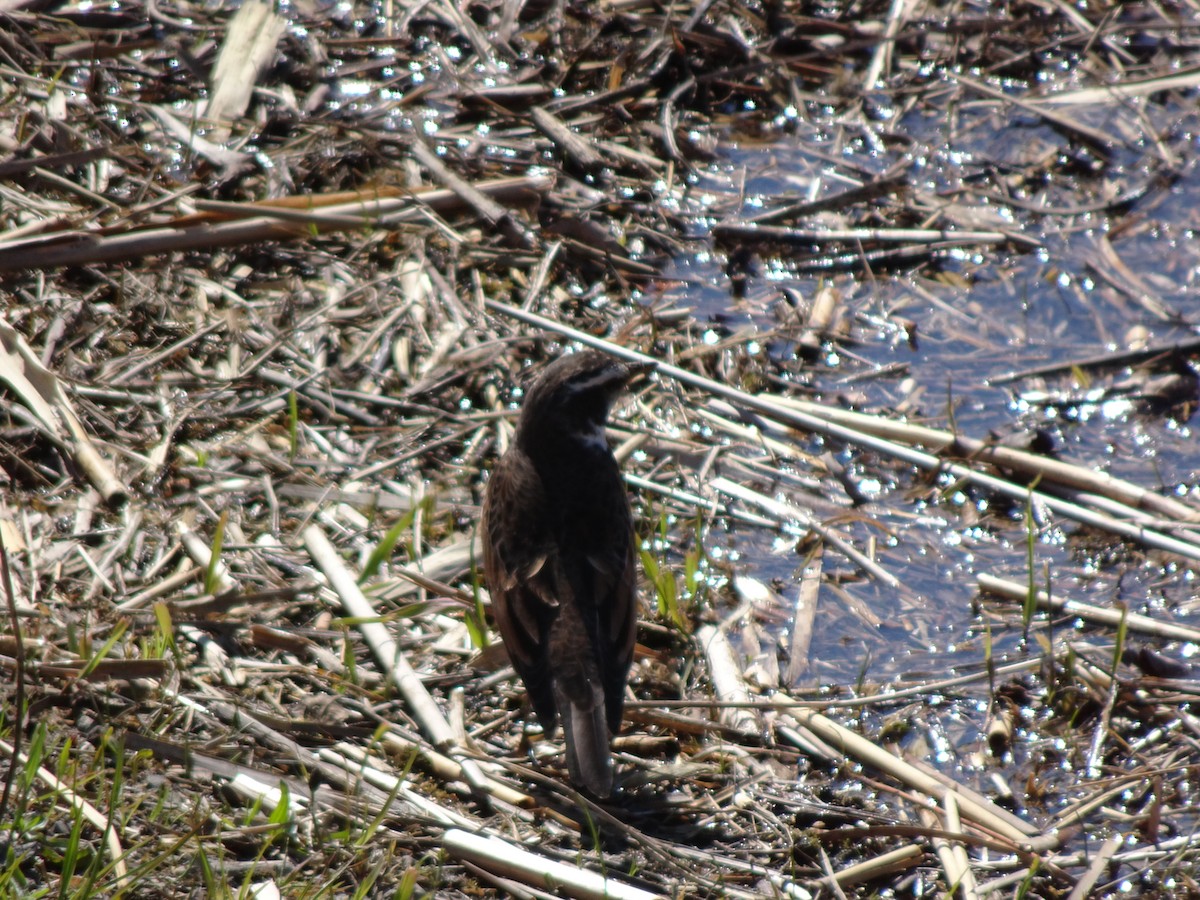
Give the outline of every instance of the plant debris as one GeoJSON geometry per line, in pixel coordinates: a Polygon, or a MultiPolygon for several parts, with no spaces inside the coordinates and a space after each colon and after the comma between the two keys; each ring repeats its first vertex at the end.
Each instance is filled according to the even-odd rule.
{"type": "Polygon", "coordinates": [[[1179,896],[1196,890],[1194,655],[1200,488],[1194,453],[1197,159],[1200,11],[1193,5],[792,4],[735,0],[369,4],[58,3],[11,0],[0,10],[0,379],[2,402],[0,542],[6,612],[0,634],[0,895],[133,897],[552,896],[1179,896]],[[636,501],[643,609],[612,802],[597,803],[569,785],[559,742],[542,739],[490,624],[476,532],[486,475],[509,440],[522,388],[547,360],[582,345],[660,365],[615,416],[610,435],[636,501]]]}

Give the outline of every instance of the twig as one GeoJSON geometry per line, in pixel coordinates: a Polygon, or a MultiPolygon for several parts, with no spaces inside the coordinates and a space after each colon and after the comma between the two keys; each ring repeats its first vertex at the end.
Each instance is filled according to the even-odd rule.
{"type": "MultiPolygon", "coordinates": [[[[119,824],[109,819],[88,801],[54,774],[42,766],[38,766],[34,771],[34,776],[54,792],[62,797],[103,835],[116,879],[114,889],[119,888],[128,877],[120,835],[118,833],[119,824]]],[[[7,755],[18,766],[28,765],[28,757],[17,753],[14,745],[0,739],[0,751],[7,755]]]]}
{"type": "Polygon", "coordinates": [[[538,106],[529,111],[535,126],[559,146],[562,151],[584,169],[595,169],[601,167],[604,161],[600,153],[593,147],[589,141],[574,131],[564,122],[542,107],[538,106]]]}
{"type": "Polygon", "coordinates": [[[77,416],[55,373],[43,366],[25,340],[7,321],[0,320],[0,376],[31,412],[43,433],[66,453],[86,475],[108,504],[118,506],[128,499],[128,490],[105,459],[101,455],[77,416]]]}
{"type": "Polygon", "coordinates": [[[1076,369],[1083,370],[1102,368],[1119,368],[1157,359],[1170,360],[1183,359],[1200,354],[1200,339],[1170,344],[1161,344],[1134,350],[1125,350],[1091,356],[1009,372],[985,380],[988,385],[1003,385],[1019,380],[1055,375],[1066,374],[1076,369]]]}
{"type": "Polygon", "coordinates": [[[810,669],[809,650],[812,638],[812,630],[819,598],[824,553],[821,545],[817,545],[805,563],[793,611],[788,648],[788,664],[782,679],[785,685],[795,685],[810,669]]]}
{"type": "Polygon", "coordinates": [[[1070,105],[1092,105],[1126,101],[1161,92],[1174,90],[1187,91],[1200,85],[1200,68],[1193,67],[1182,71],[1173,71],[1168,75],[1138,80],[1122,77],[1119,82],[1100,87],[1050,93],[1039,99],[1038,103],[1057,106],[1070,105]]]}
{"type": "Polygon", "coordinates": [[[1125,840],[1125,836],[1119,832],[1109,836],[1091,861],[1087,871],[1076,883],[1068,896],[1067,900],[1084,900],[1091,895],[1093,888],[1110,863],[1115,853],[1121,847],[1125,840]]]}
{"type": "Polygon", "coordinates": [[[919,865],[924,857],[926,851],[918,844],[908,844],[867,860],[848,866],[826,876],[820,881],[831,886],[835,884],[842,887],[849,887],[867,881],[873,880],[892,872],[905,871],[919,865]]]}
{"type": "MultiPolygon", "coordinates": [[[[932,843],[943,868],[951,895],[958,894],[964,900],[978,900],[979,895],[963,844],[939,835],[934,837],[932,843]]],[[[948,793],[942,799],[946,832],[961,832],[961,826],[955,794],[948,793]]],[[[937,818],[930,809],[921,809],[920,813],[922,821],[928,825],[937,827],[937,818]]]]}
{"type": "Polygon", "coordinates": [[[750,700],[743,677],[725,633],[715,626],[706,625],[696,630],[696,640],[704,653],[709,665],[709,672],[715,693],[721,701],[738,705],[721,707],[721,717],[725,724],[742,732],[754,732],[759,726],[754,717],[746,712],[742,705],[750,700]]]}
{"type": "MultiPolygon", "coordinates": [[[[309,525],[304,532],[305,544],[314,562],[322,572],[350,615],[360,620],[358,627],[380,666],[385,670],[404,698],[410,710],[436,748],[446,753],[454,748],[454,734],[431,696],[384,625],[378,621],[378,614],[344,566],[336,550],[317,525],[309,525]]],[[[491,790],[490,781],[472,760],[458,759],[466,780],[478,791],[486,793],[491,790]]]]}
{"type": "Polygon", "coordinates": [[[889,7],[885,31],[874,51],[870,62],[863,76],[862,89],[868,95],[875,91],[881,76],[892,69],[892,58],[896,39],[907,17],[908,11],[908,0],[891,0],[889,7]]]}
{"type": "Polygon", "coordinates": [[[899,243],[923,245],[935,244],[942,248],[980,244],[988,245],[1015,242],[1031,249],[1041,245],[1037,240],[1009,232],[925,229],[868,229],[864,228],[846,229],[804,229],[752,224],[723,223],[713,227],[713,237],[719,240],[731,240],[813,245],[822,245],[830,243],[867,244],[876,243],[899,243]]]}
{"type": "Polygon", "coordinates": [[[476,864],[500,875],[534,885],[541,889],[565,891],[568,896],[594,900],[655,900],[660,896],[606,876],[542,857],[496,837],[470,833],[457,829],[448,829],[443,838],[443,847],[454,856],[476,864]]]}
{"type": "Polygon", "coordinates": [[[353,776],[356,782],[359,778],[390,796],[396,796],[448,827],[477,828],[480,823],[437,803],[432,799],[411,790],[407,781],[372,765],[373,759],[364,748],[346,743],[340,743],[333,747],[317,749],[317,755],[325,762],[343,769],[353,776]]]}
{"type": "Polygon", "coordinates": [[[710,484],[715,489],[768,510],[784,519],[798,521],[818,535],[854,563],[889,587],[899,588],[902,582],[856,548],[848,541],[831,529],[815,521],[807,511],[793,505],[773,499],[724,477],[718,477],[711,480],[710,484]]]}
{"type": "Polygon", "coordinates": [[[532,249],[537,243],[533,234],[507,209],[450,170],[443,160],[434,153],[419,136],[413,136],[409,145],[413,156],[444,185],[449,188],[491,225],[498,228],[512,246],[524,249],[532,249]]]}
{"type": "Polygon", "coordinates": [[[776,402],[809,414],[893,441],[922,446],[937,453],[991,464],[1039,481],[1111,497],[1132,508],[1149,510],[1162,516],[1187,522],[1200,521],[1200,510],[1104,472],[1014,448],[989,443],[955,432],[902,422],[848,410],[832,408],[793,398],[777,398],[776,402]]]}
{"type": "Polygon", "coordinates": [[[261,0],[252,0],[243,4],[230,21],[213,73],[208,102],[204,113],[207,118],[214,120],[240,118],[246,111],[258,78],[274,56],[277,42],[286,29],[288,21],[274,12],[271,5],[261,0]]]}
{"type": "Polygon", "coordinates": [[[902,174],[884,174],[875,180],[849,189],[812,200],[796,202],[741,219],[743,224],[766,225],[780,220],[804,218],[827,210],[843,210],[854,204],[867,202],[885,194],[902,189],[907,184],[908,178],[902,174]]]}
{"type": "Polygon", "coordinates": [[[585,345],[603,350],[621,358],[655,364],[657,373],[710,392],[743,407],[792,425],[886,455],[928,471],[942,471],[1021,503],[1032,501],[1068,518],[1143,544],[1188,558],[1200,560],[1200,545],[1173,538],[1147,527],[1101,515],[1078,504],[995,477],[978,472],[965,465],[945,462],[935,455],[900,446],[799,411],[773,398],[750,394],[570,327],[533,313],[517,309],[492,300],[486,300],[485,305],[494,311],[559,334],[585,345]]]}
{"type": "Polygon", "coordinates": [[[1046,108],[1044,104],[1009,95],[998,89],[977,81],[959,73],[954,78],[960,84],[979,94],[1008,103],[1040,117],[1060,130],[1079,138],[1101,157],[1109,160],[1113,155],[1114,135],[1087,126],[1066,115],[1046,108]]]}
{"type": "MultiPolygon", "coordinates": [[[[291,216],[295,207],[276,203],[274,213],[270,203],[243,206],[248,218],[225,222],[208,216],[183,217],[167,224],[120,231],[54,232],[0,244],[0,272],[6,272],[127,260],[149,255],[250,244],[267,241],[291,241],[310,238],[315,234],[375,227],[392,227],[407,221],[420,220],[429,213],[408,197],[389,198],[363,194],[362,199],[316,210],[321,197],[295,198],[315,208],[305,222],[280,221],[278,216],[291,216]]],[[[518,202],[549,187],[551,178],[536,177],[508,178],[473,186],[475,190],[494,197],[518,202]]],[[[413,193],[417,200],[439,211],[462,207],[456,193],[445,189],[413,193]]]]}
{"type": "MultiPolygon", "coordinates": [[[[9,801],[17,773],[24,734],[26,713],[25,694],[25,650],[23,632],[17,610],[15,595],[9,564],[9,557],[3,535],[3,522],[0,522],[0,569],[15,649],[14,655],[15,693],[14,699],[15,707],[10,717],[13,737],[12,750],[2,792],[0,792],[0,822],[5,819],[9,801]]],[[[0,850],[0,858],[7,858],[16,836],[17,816],[13,815],[9,820],[10,824],[6,840],[0,850]]]]}
{"type": "MultiPolygon", "coordinates": [[[[1034,598],[1038,608],[1073,615],[1094,623],[1117,627],[1124,621],[1128,630],[1169,640],[1175,640],[1192,644],[1200,643],[1200,628],[1157,620],[1143,614],[1099,607],[1056,595],[1052,597],[1039,590],[1034,598]]],[[[1025,584],[1006,580],[985,573],[978,575],[979,590],[990,592],[1011,600],[1024,601],[1029,590],[1025,584]]]]}
{"type": "MultiPolygon", "coordinates": [[[[863,762],[891,775],[903,783],[939,800],[954,789],[905,761],[889,753],[864,738],[813,710],[797,708],[786,714],[812,730],[824,741],[863,762]]],[[[963,815],[990,831],[1011,841],[1018,847],[1039,847],[1054,846],[1060,839],[1054,834],[1040,835],[1035,827],[1018,819],[1001,809],[959,792],[958,801],[963,815]]]]}

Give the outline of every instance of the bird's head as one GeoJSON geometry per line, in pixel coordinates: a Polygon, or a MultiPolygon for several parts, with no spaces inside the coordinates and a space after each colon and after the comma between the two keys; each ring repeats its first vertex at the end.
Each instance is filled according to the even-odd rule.
{"type": "Polygon", "coordinates": [[[653,364],[630,362],[594,350],[587,350],[559,358],[547,367],[530,388],[523,403],[518,429],[518,440],[528,443],[565,437],[607,449],[604,428],[610,410],[617,397],[632,379],[654,368],[653,364]]]}

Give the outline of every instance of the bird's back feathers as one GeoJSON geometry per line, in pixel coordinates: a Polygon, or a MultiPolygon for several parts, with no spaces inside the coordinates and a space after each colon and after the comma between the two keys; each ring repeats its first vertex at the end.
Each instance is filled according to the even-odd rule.
{"type": "Polygon", "coordinates": [[[482,530],[485,573],[496,623],[548,737],[561,716],[571,779],[599,796],[608,796],[613,785],[610,738],[620,728],[626,680],[632,660],[636,625],[635,559],[632,518],[620,470],[605,442],[595,440],[612,400],[634,369],[595,354],[579,354],[551,365],[528,393],[514,443],[497,464],[486,489],[482,530]]]}

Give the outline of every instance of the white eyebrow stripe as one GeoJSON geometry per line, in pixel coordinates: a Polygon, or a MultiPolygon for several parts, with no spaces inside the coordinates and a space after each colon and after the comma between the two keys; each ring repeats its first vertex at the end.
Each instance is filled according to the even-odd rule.
{"type": "Polygon", "coordinates": [[[594,388],[605,386],[614,382],[619,382],[622,378],[621,374],[611,369],[606,368],[599,371],[584,381],[577,381],[573,380],[568,382],[568,388],[573,392],[585,392],[594,388]]]}

